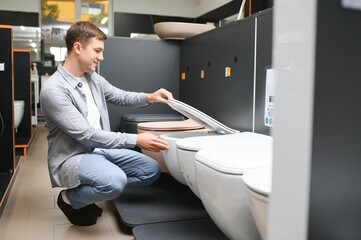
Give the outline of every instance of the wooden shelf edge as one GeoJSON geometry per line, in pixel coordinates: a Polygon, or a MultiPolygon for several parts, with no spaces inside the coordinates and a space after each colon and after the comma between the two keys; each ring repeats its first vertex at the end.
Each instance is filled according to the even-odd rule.
{"type": "MultiPolygon", "coordinates": [[[[11,178],[10,179],[6,189],[4,193],[4,194],[0,200],[0,216],[1,216],[4,209],[10,193],[12,186],[18,170],[18,168],[16,168],[12,174],[11,178]]],[[[19,164],[22,159],[20,157],[19,164]]]]}

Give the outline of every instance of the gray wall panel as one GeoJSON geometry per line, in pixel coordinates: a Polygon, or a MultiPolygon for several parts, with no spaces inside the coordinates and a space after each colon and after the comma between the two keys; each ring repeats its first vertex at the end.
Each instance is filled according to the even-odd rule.
{"type": "Polygon", "coordinates": [[[181,49],[181,73],[186,73],[186,81],[180,81],[180,96],[181,100],[199,109],[214,118],[230,127],[240,130],[252,131],[253,82],[254,42],[254,17],[250,17],[245,19],[188,39],[182,42],[181,49]],[[225,67],[231,67],[231,77],[227,78],[224,75],[225,67]],[[205,78],[201,79],[201,69],[205,69],[205,78]]]}
{"type": "Polygon", "coordinates": [[[317,20],[315,81],[313,144],[311,171],[311,184],[309,218],[309,240],[329,239],[361,239],[361,190],[360,186],[361,180],[361,113],[360,109],[361,97],[360,91],[361,87],[360,77],[361,73],[361,33],[360,29],[361,17],[361,11],[345,9],[341,7],[340,1],[336,0],[318,1],[317,20]]]}
{"type": "MultiPolygon", "coordinates": [[[[105,41],[104,60],[100,65],[100,74],[108,80],[113,85],[125,90],[141,92],[152,92],[162,87],[167,89],[172,92],[175,98],[179,98],[179,85],[178,81],[179,65],[179,43],[174,41],[153,40],[145,39],[136,39],[117,37],[112,37],[105,41]]],[[[157,103],[145,108],[121,108],[108,104],[109,109],[111,125],[112,130],[118,130],[121,116],[126,113],[175,113],[169,106],[157,103]]]]}

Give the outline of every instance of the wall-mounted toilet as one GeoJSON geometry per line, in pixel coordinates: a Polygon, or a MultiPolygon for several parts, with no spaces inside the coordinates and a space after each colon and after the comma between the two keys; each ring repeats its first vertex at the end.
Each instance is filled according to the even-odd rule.
{"type": "Polygon", "coordinates": [[[20,124],[23,118],[24,113],[24,109],[25,103],[23,100],[15,100],[14,103],[14,126],[15,130],[20,124]]]}
{"type": "MultiPolygon", "coordinates": [[[[208,131],[201,125],[190,119],[179,121],[163,121],[139,123],[137,126],[137,133],[143,133],[147,132],[159,136],[163,134],[169,133],[192,132],[197,132],[202,131],[200,132],[208,131]]],[[[141,149],[142,153],[153,158],[158,162],[160,166],[161,172],[170,172],[169,167],[171,168],[174,166],[169,166],[164,161],[163,156],[161,152],[155,152],[144,149],[141,149]]]]}
{"type": "Polygon", "coordinates": [[[186,180],[183,175],[183,174],[180,169],[179,163],[176,150],[176,142],[179,140],[186,138],[190,138],[200,136],[209,136],[214,135],[217,133],[209,132],[205,131],[205,132],[188,131],[186,132],[161,134],[160,138],[168,142],[168,150],[166,150],[162,151],[163,158],[166,165],[168,169],[170,174],[179,182],[185,185],[188,185],[186,180]]]}
{"type": "Polygon", "coordinates": [[[238,133],[238,131],[230,128],[217,121],[209,116],[198,110],[184,103],[174,99],[169,99],[168,104],[175,110],[186,116],[199,124],[205,128],[201,131],[185,132],[172,132],[165,134],[160,135],[160,138],[168,142],[169,149],[165,151],[162,151],[163,157],[165,162],[168,167],[170,174],[181,183],[185,184],[187,183],[182,173],[180,172],[178,158],[177,160],[176,146],[176,142],[181,139],[186,138],[201,136],[207,137],[217,135],[231,134],[238,133]]]}
{"type": "Polygon", "coordinates": [[[248,171],[270,165],[272,164],[272,144],[256,145],[250,145],[244,144],[237,147],[227,147],[203,149],[196,154],[196,179],[201,200],[211,218],[229,239],[247,239],[249,240],[260,239],[260,235],[257,228],[249,206],[246,191],[242,177],[248,171]]]}
{"type": "Polygon", "coordinates": [[[268,166],[246,172],[243,176],[243,180],[245,184],[246,188],[247,195],[252,215],[253,215],[256,225],[260,233],[262,239],[266,239],[267,222],[268,214],[268,200],[271,192],[272,178],[272,166],[268,166]]]}
{"type": "Polygon", "coordinates": [[[196,196],[200,197],[198,188],[196,180],[196,176],[195,165],[196,159],[195,157],[197,152],[202,149],[209,148],[214,148],[219,149],[225,147],[232,147],[237,148],[244,145],[251,146],[266,145],[268,146],[272,144],[272,137],[261,134],[254,133],[250,132],[244,132],[240,133],[224,135],[202,136],[182,139],[176,142],[176,146],[177,158],[180,170],[184,177],[188,185],[192,190],[196,196]]]}

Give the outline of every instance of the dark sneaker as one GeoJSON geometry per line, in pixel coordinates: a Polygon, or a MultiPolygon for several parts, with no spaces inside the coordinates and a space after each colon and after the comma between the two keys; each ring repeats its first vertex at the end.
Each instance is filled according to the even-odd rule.
{"type": "Polygon", "coordinates": [[[96,216],[99,217],[102,215],[103,209],[98,206],[95,204],[91,204],[84,207],[84,208],[88,210],[96,216]]]}
{"type": "Polygon", "coordinates": [[[59,207],[71,223],[75,225],[82,226],[89,226],[94,225],[97,221],[97,217],[93,214],[85,207],[84,207],[80,209],[74,209],[68,204],[64,202],[60,192],[58,196],[57,203],[59,207]]]}

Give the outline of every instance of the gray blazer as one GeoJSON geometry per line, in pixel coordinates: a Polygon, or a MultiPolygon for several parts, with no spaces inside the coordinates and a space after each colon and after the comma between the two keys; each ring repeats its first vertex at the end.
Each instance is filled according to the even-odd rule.
{"type": "Polygon", "coordinates": [[[52,187],[58,187],[73,188],[80,184],[77,172],[80,160],[84,154],[90,152],[95,148],[127,148],[134,147],[136,143],[136,134],[130,134],[110,131],[110,125],[108,113],[107,103],[111,103],[119,106],[134,107],[143,107],[149,105],[146,100],[146,94],[142,93],[130,92],[119,89],[113,86],[97,73],[85,74],[91,88],[95,102],[100,112],[101,120],[102,130],[92,128],[89,124],[86,117],[88,113],[85,95],[77,80],[59,63],[57,70],[49,79],[45,81],[41,89],[40,96],[40,103],[45,116],[49,131],[48,137],[48,165],[52,187]]]}

